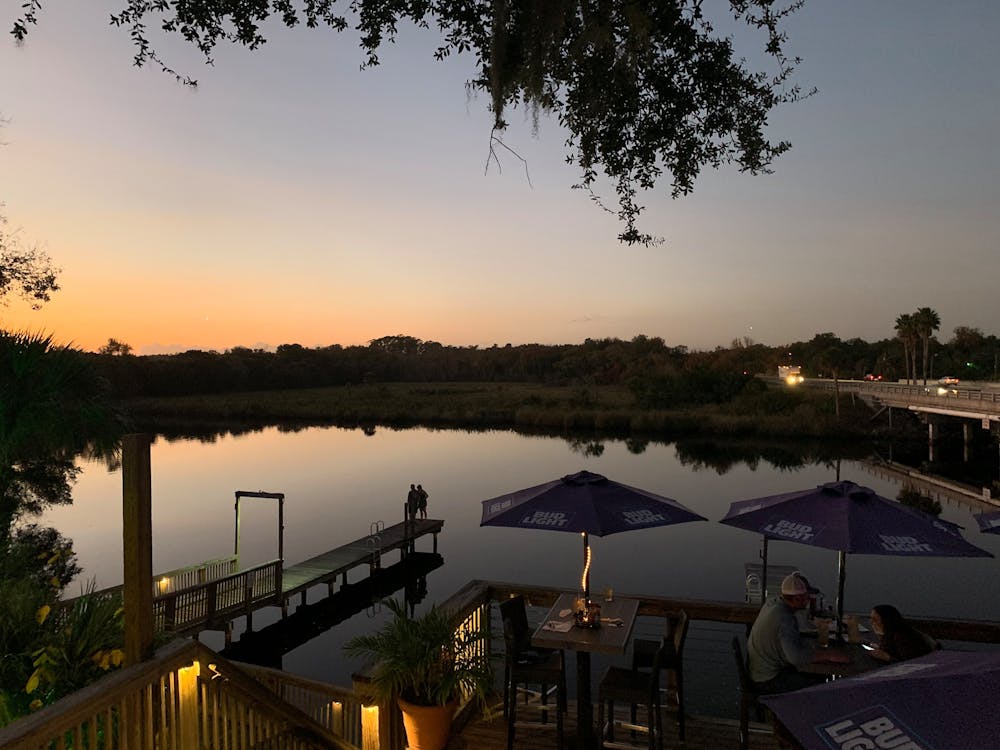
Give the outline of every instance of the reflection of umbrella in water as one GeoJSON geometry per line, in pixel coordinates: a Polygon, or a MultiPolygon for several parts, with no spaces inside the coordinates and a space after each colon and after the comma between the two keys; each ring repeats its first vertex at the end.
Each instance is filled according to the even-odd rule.
{"type": "Polygon", "coordinates": [[[806,750],[829,750],[833,748],[887,748],[931,750],[960,750],[995,747],[1000,736],[1000,713],[987,709],[986,700],[1000,689],[1000,653],[940,651],[891,665],[851,678],[840,679],[811,688],[760,698],[806,750]]]}
{"type": "Polygon", "coordinates": [[[854,553],[901,556],[992,557],[990,553],[971,544],[962,537],[957,525],[878,495],[872,490],[849,481],[826,483],[815,488],[732,503],[722,523],[757,532],[764,537],[762,580],[766,580],[767,540],[785,540],[839,551],[837,610],[838,622],[842,622],[846,553],[854,553]]]}
{"type": "Polygon", "coordinates": [[[599,474],[583,471],[550,482],[503,495],[484,501],[481,526],[500,526],[582,533],[584,546],[584,567],[581,583],[585,598],[589,598],[589,578],[590,558],[589,535],[604,536],[620,532],[706,519],[669,498],[612,481],[599,474]]]}
{"type": "Polygon", "coordinates": [[[983,533],[1000,534],[1000,511],[992,511],[973,515],[979,526],[979,530],[983,533]]]}

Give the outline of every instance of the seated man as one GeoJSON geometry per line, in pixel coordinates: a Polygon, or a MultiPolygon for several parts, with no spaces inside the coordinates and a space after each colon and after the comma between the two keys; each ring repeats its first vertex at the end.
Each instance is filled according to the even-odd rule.
{"type": "Polygon", "coordinates": [[[747,646],[750,676],[761,693],[787,692],[823,682],[824,676],[799,672],[796,667],[815,662],[845,663],[851,659],[847,654],[835,650],[827,651],[817,650],[814,642],[807,642],[800,634],[795,613],[809,606],[809,591],[807,583],[796,572],[783,579],[779,596],[768,599],[761,608],[748,637],[747,646]]]}

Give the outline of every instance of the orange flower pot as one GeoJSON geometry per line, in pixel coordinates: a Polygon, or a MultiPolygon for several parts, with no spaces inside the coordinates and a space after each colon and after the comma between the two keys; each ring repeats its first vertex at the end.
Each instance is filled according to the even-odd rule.
{"type": "Polygon", "coordinates": [[[399,697],[398,704],[402,712],[409,750],[443,750],[447,744],[453,719],[458,707],[458,701],[455,700],[444,706],[424,706],[410,703],[399,697]]]}

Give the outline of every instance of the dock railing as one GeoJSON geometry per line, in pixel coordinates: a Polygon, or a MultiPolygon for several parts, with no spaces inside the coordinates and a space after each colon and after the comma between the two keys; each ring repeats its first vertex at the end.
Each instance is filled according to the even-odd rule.
{"type": "Polygon", "coordinates": [[[254,608],[269,604],[280,607],[282,596],[282,564],[280,560],[274,560],[227,576],[155,596],[153,602],[154,627],[158,631],[171,631],[179,633],[194,632],[209,627],[222,627],[235,616],[244,615],[251,616],[254,608]]]}
{"type": "Polygon", "coordinates": [[[235,554],[159,574],[154,581],[154,596],[174,592],[200,584],[227,577],[237,572],[238,568],[238,559],[235,554]]]}
{"type": "MultiPolygon", "coordinates": [[[[266,562],[242,571],[236,571],[237,562],[235,555],[156,575],[153,584],[153,607],[155,632],[191,633],[207,627],[224,627],[226,622],[236,616],[248,614],[261,605],[273,604],[280,607],[281,595],[282,565],[280,559],[266,562]]],[[[118,585],[84,595],[103,597],[121,597],[123,586],[118,585]]],[[[71,608],[78,597],[62,600],[60,610],[65,613],[71,608]]]]}

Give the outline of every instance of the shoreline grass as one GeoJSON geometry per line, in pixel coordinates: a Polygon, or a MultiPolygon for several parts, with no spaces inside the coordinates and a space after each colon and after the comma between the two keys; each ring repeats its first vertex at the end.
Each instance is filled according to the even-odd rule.
{"type": "Polygon", "coordinates": [[[774,397],[775,391],[749,395],[721,405],[680,406],[672,409],[651,409],[638,406],[628,388],[616,386],[554,386],[513,383],[385,383],[337,387],[134,399],[124,405],[138,424],[251,422],[260,424],[284,422],[337,424],[343,426],[412,426],[516,429],[543,432],[594,432],[612,435],[661,436],[711,435],[733,437],[857,438],[871,436],[870,413],[862,404],[841,404],[841,418],[834,416],[833,399],[827,394],[795,393],[793,398],[774,397]]]}

